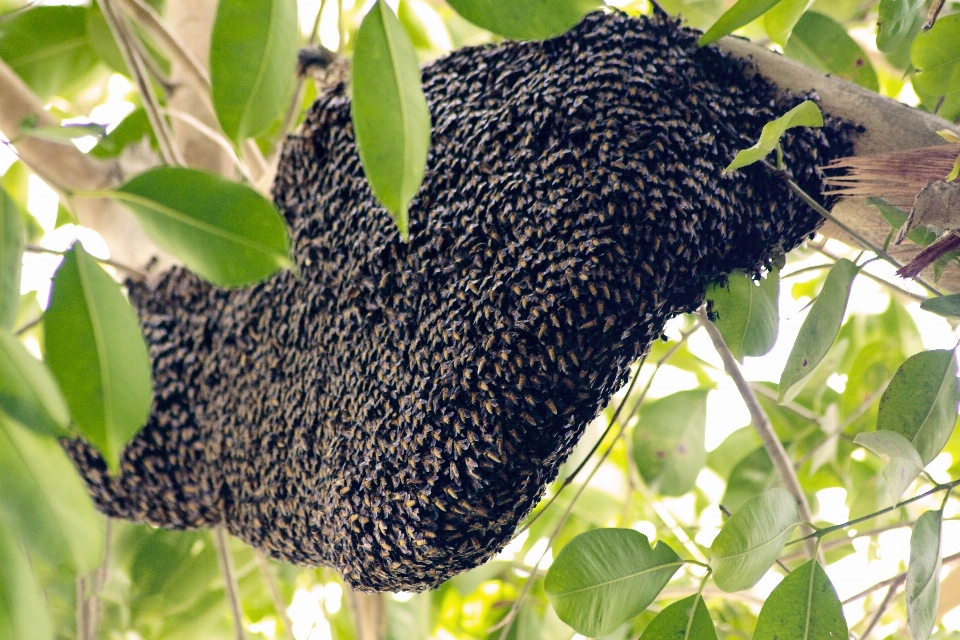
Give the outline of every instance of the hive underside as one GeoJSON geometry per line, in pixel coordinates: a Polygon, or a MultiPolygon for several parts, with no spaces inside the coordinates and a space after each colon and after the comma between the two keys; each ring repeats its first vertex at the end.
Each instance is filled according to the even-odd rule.
{"type": "MultiPolygon", "coordinates": [[[[273,192],[290,226],[301,281],[287,271],[247,290],[220,291],[181,269],[168,272],[157,285],[131,287],[153,358],[156,394],[152,418],[124,452],[120,477],[110,478],[96,451],[80,441],[67,444],[101,509],[111,515],[178,529],[225,523],[229,531],[275,557],[301,564],[333,566],[357,589],[422,590],[483,562],[506,544],[520,519],[531,510],[578,439],[670,317],[700,304],[706,285],[739,268],[756,274],[777,250],[790,250],[817,227],[819,219],[760,165],[724,175],[720,170],[773,119],[800,101],[776,96],[773,86],[747,74],[743,63],[696,44],[696,34],[665,18],[634,19],[618,14],[594,14],[556,40],[461,50],[427,67],[422,74],[434,128],[425,182],[410,209],[410,242],[404,245],[362,176],[343,88],[320,96],[300,135],[288,141],[273,192]]],[[[822,130],[792,130],[784,139],[785,162],[805,191],[820,193],[819,165],[849,152],[844,126],[830,123],[822,130]]]]}

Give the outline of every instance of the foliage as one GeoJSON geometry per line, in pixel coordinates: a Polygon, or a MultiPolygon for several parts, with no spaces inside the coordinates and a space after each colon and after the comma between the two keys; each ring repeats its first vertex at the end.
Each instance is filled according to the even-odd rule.
{"type": "MultiPolygon", "coordinates": [[[[38,242],[72,231],[70,207],[81,199],[108,197],[129,207],[152,240],[206,280],[230,288],[257,282],[292,264],[284,222],[254,174],[256,165],[268,166],[316,89],[295,80],[296,46],[322,40],[352,58],[353,123],[365,174],[404,238],[411,232],[406,209],[420,186],[429,149],[430,115],[419,84],[418,63],[458,46],[498,39],[544,39],[559,35],[602,4],[599,0],[502,2],[489,0],[322,2],[311,37],[299,32],[295,0],[221,0],[210,28],[212,45],[198,82],[209,135],[228,152],[235,173],[225,177],[174,163],[165,146],[176,115],[168,103],[175,89],[167,75],[178,56],[144,15],[166,16],[163,3],[104,0],[84,6],[47,6],[0,0],[0,60],[11,68],[58,119],[87,118],[51,127],[27,120],[5,134],[13,143],[38,138],[69,146],[81,135],[98,139],[89,155],[137,167],[115,190],[65,191],[56,223],[40,223],[26,205],[44,168],[14,162],[0,178],[0,638],[232,638],[229,596],[237,595],[248,635],[258,637],[361,637],[346,600],[356,599],[330,570],[300,568],[265,560],[235,539],[227,545],[236,573],[224,576],[209,532],[175,532],[101,518],[57,439],[82,434],[118,469],[122,447],[144,424],[151,402],[150,365],[133,311],[108,265],[78,243],[63,251],[48,300],[27,288],[38,242]],[[119,77],[154,90],[125,93],[131,109],[122,122],[97,123],[88,117],[119,77]],[[154,75],[143,79],[129,63],[131,46],[154,75]]],[[[960,294],[926,299],[895,286],[872,293],[888,304],[869,311],[850,300],[867,282],[869,258],[809,243],[759,281],[740,273],[709,289],[711,315],[729,350],[748,370],[759,362],[782,371],[778,382],[748,383],[773,432],[762,437],[714,405],[729,398],[732,386],[706,342],[702,316],[683,316],[635,369],[637,381],[601,414],[509,549],[489,563],[446,582],[436,591],[386,599],[386,638],[571,638],[575,632],[611,638],[841,638],[882,626],[896,637],[947,637],[937,606],[948,530],[959,506],[951,491],[960,476],[960,439],[955,430],[960,393],[954,347],[924,349],[914,319],[960,318],[960,294]],[[910,551],[888,598],[863,575],[839,587],[845,557],[876,555],[885,530],[911,528],[910,551]],[[803,496],[793,495],[764,438],[781,441],[803,496]],[[829,523],[825,496],[843,494],[850,522],[829,523]],[[796,498],[809,502],[814,522],[804,522],[796,498]],[[818,558],[806,554],[801,537],[816,539],[818,558]],[[839,593],[866,607],[842,609],[839,593]]],[[[921,30],[928,6],[919,1],[667,0],[660,4],[705,31],[703,44],[737,31],[770,40],[799,62],[894,96],[909,81],[925,109],[960,117],[960,14],[949,4],[929,31],[921,30]],[[876,50],[865,51],[864,27],[876,30],[876,50]]],[[[756,145],[739,153],[729,170],[765,159],[789,127],[821,125],[819,109],[809,100],[765,127],[756,145]]],[[[907,214],[882,203],[877,205],[895,228],[907,214]]],[[[920,245],[932,243],[934,232],[915,228],[909,237],[920,245]]],[[[640,12],[642,3],[620,4],[627,12],[640,12]]]]}

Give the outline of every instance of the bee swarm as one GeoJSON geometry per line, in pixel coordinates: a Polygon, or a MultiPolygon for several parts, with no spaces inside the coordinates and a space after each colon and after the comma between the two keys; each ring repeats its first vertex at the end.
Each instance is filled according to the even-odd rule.
{"type": "MultiPolygon", "coordinates": [[[[218,290],[182,269],[171,270],[155,285],[130,285],[153,357],[156,395],[153,416],[123,453],[121,475],[112,478],[94,448],[76,440],[67,445],[105,514],[173,528],[225,525],[229,531],[270,555],[297,564],[333,566],[358,590],[426,589],[483,562],[502,549],[582,434],[670,318],[700,305],[706,285],[739,268],[757,274],[778,249],[792,249],[817,228],[821,220],[762,165],[722,174],[737,150],[751,145],[764,124],[798,103],[717,50],[697,47],[697,34],[664,17],[640,18],[597,13],[555,41],[463,49],[423,69],[423,82],[434,126],[425,182],[410,209],[410,242],[405,245],[366,184],[354,143],[348,101],[342,87],[317,99],[299,136],[287,142],[274,189],[276,202],[289,223],[301,279],[287,271],[247,290],[218,290]]],[[[791,129],[783,139],[785,164],[806,192],[822,191],[817,165],[848,154],[850,127],[830,120],[822,130],[791,129]]]]}

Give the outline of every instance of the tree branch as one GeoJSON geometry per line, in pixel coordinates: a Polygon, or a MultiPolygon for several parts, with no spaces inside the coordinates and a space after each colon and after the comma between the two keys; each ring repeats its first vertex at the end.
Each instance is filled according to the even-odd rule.
{"type": "MultiPolygon", "coordinates": [[[[702,307],[699,313],[701,321],[723,362],[726,371],[736,385],[750,413],[754,428],[762,440],[765,449],[786,488],[796,500],[801,519],[807,522],[812,522],[813,518],[806,498],[791,461],[752,389],[750,383],[746,381],[735,358],[730,351],[716,326],[708,318],[705,310],[702,307]]],[[[812,538],[805,542],[809,556],[814,556],[816,547],[812,538]]]]}
{"type": "Polygon", "coordinates": [[[234,624],[235,640],[246,640],[246,636],[242,617],[243,615],[239,597],[239,588],[232,556],[229,550],[227,538],[223,525],[218,525],[212,529],[211,533],[218,560],[221,570],[234,624]]]}

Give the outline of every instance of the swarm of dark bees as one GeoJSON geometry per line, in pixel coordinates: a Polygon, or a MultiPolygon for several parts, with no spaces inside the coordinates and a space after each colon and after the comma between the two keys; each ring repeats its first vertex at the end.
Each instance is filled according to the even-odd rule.
{"type": "MultiPolygon", "coordinates": [[[[777,251],[793,249],[821,220],[762,165],[722,174],[737,150],[755,142],[763,125],[798,103],[713,48],[698,49],[697,34],[662,16],[638,20],[617,14],[593,14],[567,35],[547,42],[463,49],[423,69],[423,79],[434,127],[426,180],[410,210],[410,242],[405,245],[367,186],[354,144],[348,101],[342,86],[318,98],[300,134],[288,141],[274,188],[276,202],[288,219],[301,280],[287,272],[246,290],[221,291],[176,268],[154,285],[132,285],[131,293],[152,351],[156,393],[151,421],[124,451],[120,476],[109,477],[96,451],[80,441],[68,445],[102,511],[110,515],[179,529],[225,523],[229,531],[272,556],[300,564],[333,566],[359,590],[422,590],[485,561],[504,546],[580,437],[670,317],[700,305],[706,285],[739,268],[757,274],[777,251]]],[[[783,140],[785,162],[795,181],[814,195],[822,190],[817,165],[849,153],[848,126],[831,121],[823,130],[792,129],[783,140]]]]}

